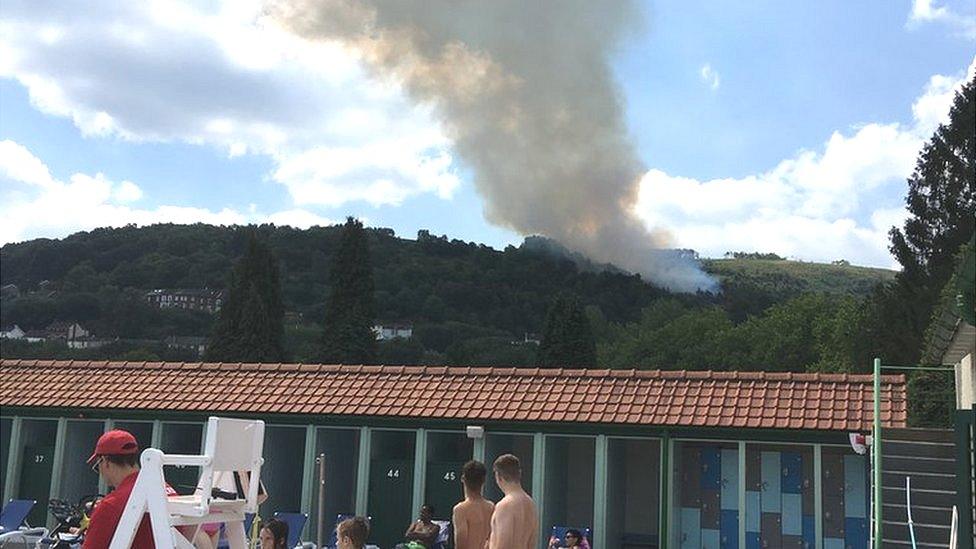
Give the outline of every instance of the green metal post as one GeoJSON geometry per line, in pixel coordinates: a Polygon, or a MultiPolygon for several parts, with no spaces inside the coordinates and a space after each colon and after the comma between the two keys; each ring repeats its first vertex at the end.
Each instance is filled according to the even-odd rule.
{"type": "Polygon", "coordinates": [[[151,442],[150,447],[158,449],[162,449],[162,444],[163,426],[161,420],[153,420],[153,426],[151,438],[151,442]]]}
{"type": "MultiPolygon", "coordinates": [[[[473,455],[472,459],[485,463],[486,446],[485,435],[480,438],[473,439],[473,455]]],[[[487,464],[490,470],[491,464],[487,464]]]]}
{"type": "Polygon", "coordinates": [[[973,437],[973,430],[976,425],[976,409],[966,410],[962,409],[956,411],[955,422],[956,450],[958,458],[956,463],[957,487],[957,507],[959,515],[959,522],[958,539],[963,542],[959,547],[965,547],[966,540],[973,541],[972,479],[973,469],[972,459],[973,437]]]}
{"type": "Polygon", "coordinates": [[[427,429],[421,428],[416,429],[415,442],[414,473],[413,495],[412,500],[413,503],[411,512],[416,513],[420,506],[424,504],[426,479],[425,480],[427,453],[427,429]]]}
{"type": "Polygon", "coordinates": [[[660,496],[659,539],[663,541],[662,546],[667,548],[669,539],[668,536],[669,518],[671,503],[671,490],[670,457],[671,441],[669,431],[665,431],[661,442],[660,496]]]}
{"type": "Polygon", "coordinates": [[[356,510],[356,514],[360,516],[368,516],[368,509],[369,477],[371,454],[371,428],[364,426],[360,428],[359,447],[359,456],[357,466],[356,510]]]}
{"type": "Polygon", "coordinates": [[[747,461],[746,457],[747,449],[745,441],[738,441],[737,481],[738,491],[737,497],[738,505],[738,529],[737,527],[738,543],[737,547],[746,548],[746,511],[747,507],[746,500],[746,483],[747,473],[746,469],[747,461]]]}
{"type": "Polygon", "coordinates": [[[608,453],[608,438],[604,435],[597,435],[595,442],[594,476],[593,539],[595,547],[607,547],[607,501],[608,453]]]}
{"type": "MultiPolygon", "coordinates": [[[[108,494],[108,488],[107,484],[102,476],[98,474],[98,494],[108,494]]],[[[115,419],[106,419],[104,422],[103,433],[115,429],[115,419]]]]}
{"type": "Polygon", "coordinates": [[[21,462],[21,458],[23,451],[21,444],[23,421],[23,417],[15,416],[12,421],[11,434],[8,446],[8,461],[5,482],[3,487],[4,497],[4,502],[17,497],[19,488],[19,482],[21,462]]]}
{"type": "MultiPolygon", "coordinates": [[[[58,497],[62,481],[62,474],[67,434],[67,419],[63,417],[58,418],[53,459],[53,466],[51,479],[51,483],[49,489],[49,499],[54,499],[58,497]]],[[[49,514],[48,519],[48,524],[52,529],[56,524],[54,517],[49,514]]]]}
{"type": "Polygon", "coordinates": [[[874,535],[873,540],[875,549],[882,549],[882,462],[881,453],[882,441],[881,418],[881,358],[875,358],[873,379],[874,390],[873,415],[873,442],[872,446],[873,460],[874,514],[874,535]]]}
{"type": "MultiPolygon", "coordinates": [[[[317,495],[318,481],[317,475],[318,469],[316,462],[317,451],[316,444],[316,428],[312,425],[307,425],[305,429],[305,438],[303,468],[303,479],[301,491],[301,511],[310,515],[310,520],[315,521],[317,517],[312,516],[311,509],[314,495],[317,495]]],[[[308,532],[316,532],[316,524],[307,524],[306,527],[308,532]]]]}
{"type": "Polygon", "coordinates": [[[538,432],[534,434],[533,455],[532,488],[532,498],[536,503],[539,527],[539,533],[537,545],[539,549],[548,546],[548,530],[544,523],[545,513],[545,479],[546,469],[545,465],[546,457],[546,439],[544,434],[538,432]]]}
{"type": "Polygon", "coordinates": [[[815,542],[814,547],[817,549],[823,549],[823,485],[822,481],[823,477],[822,468],[822,444],[814,444],[814,491],[815,535],[815,542]]]}

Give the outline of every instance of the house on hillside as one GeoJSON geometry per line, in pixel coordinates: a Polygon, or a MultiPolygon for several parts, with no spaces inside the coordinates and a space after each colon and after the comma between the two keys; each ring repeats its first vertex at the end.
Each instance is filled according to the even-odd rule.
{"type": "Polygon", "coordinates": [[[177,308],[214,313],[220,311],[224,298],[224,291],[206,288],[198,289],[155,289],[146,293],[145,298],[149,304],[159,308],[177,308]]]}
{"type": "Polygon", "coordinates": [[[23,340],[30,343],[34,343],[43,342],[47,340],[48,336],[47,330],[43,329],[34,329],[32,330],[28,330],[24,332],[23,340]]]}
{"type": "Polygon", "coordinates": [[[20,296],[20,291],[18,287],[14,284],[7,284],[0,287],[0,297],[5,298],[15,298],[20,296]]]}
{"type": "Polygon", "coordinates": [[[208,338],[201,336],[169,336],[164,341],[167,348],[191,351],[195,353],[197,357],[201,357],[206,350],[207,346],[208,338]]]}
{"type": "Polygon", "coordinates": [[[397,338],[411,339],[413,329],[412,324],[402,323],[378,323],[373,326],[373,331],[378,341],[385,341],[397,338]]]}
{"type": "Polygon", "coordinates": [[[16,324],[12,326],[4,327],[0,330],[0,338],[5,339],[22,339],[26,333],[16,324]]]}
{"type": "Polygon", "coordinates": [[[294,311],[286,311],[283,316],[283,321],[285,325],[292,326],[301,326],[304,322],[304,317],[303,313],[294,311]]]}
{"type": "Polygon", "coordinates": [[[45,330],[47,340],[53,340],[57,341],[70,342],[84,338],[90,335],[89,331],[85,329],[78,323],[65,321],[56,320],[49,325],[45,330]]]}
{"type": "Polygon", "coordinates": [[[523,340],[519,341],[520,340],[512,341],[513,345],[535,345],[537,346],[541,344],[541,337],[539,333],[524,332],[523,340]]]}
{"type": "Polygon", "coordinates": [[[100,338],[92,334],[87,335],[66,341],[67,346],[72,349],[93,349],[98,348],[113,342],[113,340],[109,339],[100,338]]]}

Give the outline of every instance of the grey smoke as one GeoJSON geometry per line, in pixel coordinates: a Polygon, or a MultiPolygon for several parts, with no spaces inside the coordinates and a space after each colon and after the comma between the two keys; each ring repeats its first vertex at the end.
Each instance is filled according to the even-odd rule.
{"type": "Polygon", "coordinates": [[[716,284],[692,259],[666,252],[671,240],[664,230],[648,231],[632,211],[645,167],[635,152],[624,123],[622,104],[607,61],[620,39],[640,25],[641,11],[630,1],[585,0],[556,2],[513,0],[270,0],[269,15],[289,30],[308,39],[340,41],[361,53],[367,66],[379,77],[396,79],[414,101],[433,105],[459,156],[473,169],[475,184],[485,200],[485,214],[489,221],[527,235],[542,234],[599,262],[612,263],[676,291],[713,290],[716,284]]]}

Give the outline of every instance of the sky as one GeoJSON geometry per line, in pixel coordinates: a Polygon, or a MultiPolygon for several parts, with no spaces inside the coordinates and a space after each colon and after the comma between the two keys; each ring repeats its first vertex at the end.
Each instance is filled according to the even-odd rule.
{"type": "MultiPolygon", "coordinates": [[[[351,215],[410,239],[421,229],[499,248],[521,242],[523,236],[489,215],[472,167],[432,105],[415,99],[395,79],[378,77],[349,44],[309,39],[275,23],[261,1],[49,2],[4,0],[0,16],[0,244],[42,237],[55,238],[97,227],[164,222],[230,224],[267,222],[298,227],[333,224],[351,215]]],[[[867,2],[640,2],[640,17],[609,50],[607,61],[627,130],[642,167],[636,200],[626,206],[649,228],[666,235],[666,244],[716,258],[730,250],[771,252],[806,261],[848,260],[855,264],[896,268],[887,248],[889,228],[904,222],[906,183],[921,147],[946,117],[955,90],[976,71],[976,5],[969,1],[867,2]]]]}

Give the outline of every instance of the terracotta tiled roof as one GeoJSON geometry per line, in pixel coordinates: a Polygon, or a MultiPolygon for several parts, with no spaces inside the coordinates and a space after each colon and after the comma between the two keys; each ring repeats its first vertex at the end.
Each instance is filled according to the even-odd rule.
{"type": "MultiPolygon", "coordinates": [[[[0,360],[0,406],[191,411],[214,413],[271,413],[451,419],[470,421],[569,422],[638,425],[832,430],[839,431],[869,430],[872,417],[872,381],[869,375],[726,372],[366,366],[286,364],[170,363],[0,360]]],[[[906,388],[904,375],[882,377],[882,422],[889,427],[906,427],[906,388]]]]}

